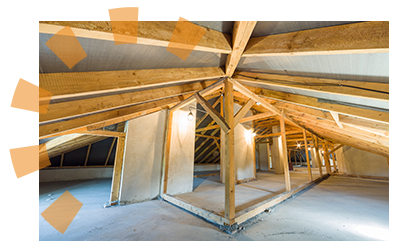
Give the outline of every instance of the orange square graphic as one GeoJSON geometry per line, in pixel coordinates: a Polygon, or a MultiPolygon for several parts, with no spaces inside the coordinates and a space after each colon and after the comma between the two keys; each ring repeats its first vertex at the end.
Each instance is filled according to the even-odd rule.
{"type": "Polygon", "coordinates": [[[172,35],[169,43],[167,49],[170,52],[181,58],[182,60],[186,60],[192,51],[202,38],[206,32],[204,28],[197,25],[181,17],[180,17],[178,22],[172,35]]]}
{"type": "Polygon", "coordinates": [[[123,8],[109,9],[109,13],[115,45],[128,44],[137,44],[138,22],[138,7],[126,7],[128,8],[123,8]]]}
{"type": "Polygon", "coordinates": [[[70,27],[66,26],[50,38],[45,44],[60,58],[58,59],[62,60],[70,69],[87,56],[87,55],[70,27]]]}
{"type": "Polygon", "coordinates": [[[63,234],[67,229],[83,205],[79,200],[78,200],[67,190],[44,211],[41,214],[44,219],[57,230],[63,234]]]}

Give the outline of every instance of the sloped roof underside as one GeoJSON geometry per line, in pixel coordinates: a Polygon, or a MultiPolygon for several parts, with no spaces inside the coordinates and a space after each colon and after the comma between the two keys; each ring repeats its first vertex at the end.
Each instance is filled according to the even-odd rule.
{"type": "MultiPolygon", "coordinates": [[[[47,47],[46,43],[52,34],[39,33],[39,73],[53,73],[76,72],[133,70],[154,69],[224,67],[227,59],[227,54],[223,54],[193,50],[185,61],[167,51],[166,47],[136,44],[116,45],[111,41],[78,37],[79,41],[88,56],[70,69],[47,47]]],[[[284,75],[343,80],[374,82],[389,84],[389,53],[372,53],[370,54],[304,55],[266,56],[247,56],[240,59],[237,70],[284,75]]],[[[318,102],[336,102],[344,105],[388,112],[389,108],[388,102],[366,98],[301,89],[297,89],[286,87],[272,86],[241,80],[245,85],[282,92],[318,98],[318,102]]],[[[292,21],[278,21],[274,22],[258,21],[251,37],[265,36],[352,23],[348,21],[323,22],[319,21],[296,22],[292,21]]],[[[232,34],[234,21],[193,21],[198,25],[224,33],[232,34]]],[[[209,116],[199,127],[207,126],[212,120],[209,116]]],[[[201,144],[205,139],[200,137],[195,144],[201,144]]],[[[183,83],[173,83],[167,86],[181,85],[183,83]]],[[[203,135],[210,135],[212,131],[207,131],[203,135]]],[[[312,123],[304,123],[304,127],[312,123]]],[[[330,130],[332,139],[334,133],[330,130]]],[[[184,84],[194,83],[189,81],[184,84]]],[[[330,129],[326,128],[327,134],[330,129]]],[[[219,132],[213,135],[218,136],[219,132]]]]}

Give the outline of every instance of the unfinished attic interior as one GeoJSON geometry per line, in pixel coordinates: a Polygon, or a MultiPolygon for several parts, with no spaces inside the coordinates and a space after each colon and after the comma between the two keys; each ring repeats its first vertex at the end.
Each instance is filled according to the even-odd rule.
{"type": "MultiPolygon", "coordinates": [[[[39,239],[44,241],[63,240],[79,241],[84,240],[201,240],[303,240],[307,241],[342,240],[385,240],[389,231],[389,22],[305,21],[213,21],[183,22],[191,37],[200,36],[198,42],[190,48],[183,42],[175,42],[171,48],[172,38],[186,33],[178,28],[181,22],[138,22],[137,43],[119,44],[114,40],[111,22],[40,21],[39,26],[39,87],[51,93],[51,98],[46,113],[39,113],[39,143],[50,158],[51,165],[39,170],[39,213],[44,213],[66,190],[83,205],[62,233],[40,214],[39,219],[39,239]],[[60,33],[68,28],[74,34],[60,33]]],[[[40,98],[41,103],[49,102],[47,97],[40,98]]]]}

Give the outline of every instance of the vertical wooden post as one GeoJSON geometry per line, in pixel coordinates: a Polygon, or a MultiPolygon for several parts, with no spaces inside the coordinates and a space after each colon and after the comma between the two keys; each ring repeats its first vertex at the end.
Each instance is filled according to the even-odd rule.
{"type": "Polygon", "coordinates": [[[316,151],[315,154],[316,159],[318,163],[318,165],[317,163],[319,169],[320,175],[321,176],[323,175],[322,168],[322,163],[319,152],[318,139],[318,137],[314,135],[311,137],[313,138],[313,142],[315,146],[316,151]]]}
{"type": "Polygon", "coordinates": [[[122,169],[125,146],[125,136],[120,136],[118,138],[114,163],[113,175],[111,189],[110,203],[111,205],[115,205],[119,199],[119,195],[121,178],[122,169]]]}
{"type": "Polygon", "coordinates": [[[116,137],[114,138],[108,153],[104,166],[107,166],[108,161],[112,151],[114,145],[117,139],[116,137]]]}
{"type": "Polygon", "coordinates": [[[229,80],[225,80],[224,117],[226,122],[232,129],[227,133],[222,130],[221,129],[221,133],[225,133],[225,145],[223,154],[224,154],[224,170],[225,184],[225,217],[233,223],[235,215],[235,178],[234,137],[234,110],[233,87],[233,83],[229,80]]]}
{"type": "Polygon", "coordinates": [[[283,164],[285,179],[286,191],[291,191],[291,187],[288,162],[287,149],[286,138],[285,127],[284,118],[281,114],[280,119],[280,127],[281,133],[282,153],[282,158],[281,160],[283,164]]]}
{"type": "Polygon", "coordinates": [[[271,164],[270,151],[270,145],[271,144],[267,143],[267,153],[266,151],[267,155],[267,162],[268,170],[269,172],[271,168],[271,164]]]}
{"type": "Polygon", "coordinates": [[[329,173],[330,175],[331,171],[331,167],[329,158],[329,154],[327,145],[327,141],[325,139],[323,145],[324,150],[324,154],[325,166],[328,174],[329,173]]]}
{"type": "Polygon", "coordinates": [[[172,129],[173,113],[174,112],[169,109],[168,109],[166,118],[165,129],[164,137],[163,154],[162,167],[162,171],[160,187],[160,196],[161,196],[167,192],[168,173],[169,167],[170,148],[171,140],[172,129]]]}
{"type": "Polygon", "coordinates": [[[303,133],[305,149],[307,164],[308,172],[310,181],[313,181],[311,168],[310,163],[308,147],[308,144],[306,131],[307,130],[303,129],[303,133]]]}
{"type": "MultiPolygon", "coordinates": [[[[224,183],[224,159],[223,161],[224,156],[222,154],[225,152],[222,152],[222,148],[225,146],[221,145],[220,148],[221,148],[220,153],[220,179],[221,183],[224,183]]],[[[220,99],[220,113],[223,118],[224,116],[224,96],[225,95],[221,94],[220,99]]],[[[222,131],[220,131],[220,143],[222,144],[222,140],[221,135],[222,135],[222,131]]]]}
{"type": "Polygon", "coordinates": [[[86,156],[84,166],[87,166],[87,164],[90,152],[92,144],[89,144],[86,156]]]}
{"type": "Polygon", "coordinates": [[[64,166],[63,165],[64,157],[64,153],[61,154],[60,167],[64,166]]]}
{"type": "Polygon", "coordinates": [[[331,155],[332,157],[334,169],[334,171],[338,172],[337,166],[335,158],[335,153],[332,153],[331,155]]]}

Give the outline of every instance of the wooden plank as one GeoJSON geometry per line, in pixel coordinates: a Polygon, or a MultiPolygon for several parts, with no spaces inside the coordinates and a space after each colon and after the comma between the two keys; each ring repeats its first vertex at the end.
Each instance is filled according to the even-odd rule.
{"type": "Polygon", "coordinates": [[[248,97],[249,98],[253,99],[256,103],[260,103],[261,106],[271,111],[276,114],[278,114],[284,117],[284,119],[295,126],[302,128],[299,124],[288,117],[286,116],[284,112],[282,112],[264,100],[264,98],[260,97],[249,89],[249,88],[242,85],[234,79],[230,79],[234,84],[234,89],[239,92],[248,97]]]}
{"type": "Polygon", "coordinates": [[[104,130],[92,130],[94,131],[79,132],[78,134],[94,135],[98,136],[109,137],[124,137],[125,135],[125,133],[121,132],[110,131],[104,130]]]}
{"type": "MultiPolygon", "coordinates": [[[[114,38],[111,23],[107,21],[39,21],[39,33],[51,34],[55,34],[60,30],[66,26],[69,25],[76,36],[79,37],[110,41],[114,41],[114,38]]],[[[137,44],[155,46],[168,47],[169,42],[177,24],[177,21],[138,21],[137,40],[137,44]]],[[[206,32],[202,38],[193,50],[217,53],[230,53],[231,51],[230,41],[231,39],[230,35],[222,33],[218,31],[203,27],[202,27],[206,32]]]]}
{"type": "Polygon", "coordinates": [[[160,196],[161,196],[167,192],[168,177],[169,171],[170,153],[171,139],[172,131],[173,113],[170,109],[169,111],[168,109],[167,116],[165,127],[164,141],[163,148],[162,172],[160,187],[160,196]]]}
{"type": "Polygon", "coordinates": [[[347,115],[384,123],[389,124],[389,113],[367,109],[348,106],[340,104],[328,103],[322,102],[318,100],[318,98],[292,94],[275,91],[266,90],[266,89],[252,87],[250,86],[246,86],[250,91],[265,98],[278,100],[288,102],[295,104],[317,109],[321,110],[332,111],[347,115]]]}
{"type": "Polygon", "coordinates": [[[329,175],[332,171],[331,172],[331,167],[329,158],[329,154],[327,145],[327,141],[325,139],[324,141],[323,148],[324,152],[323,155],[324,153],[324,158],[326,170],[329,175]]]}
{"type": "Polygon", "coordinates": [[[49,169],[47,170],[60,169],[75,169],[86,168],[84,169],[91,168],[113,168],[113,165],[105,165],[107,166],[101,165],[91,165],[89,166],[68,166],[52,167],[47,167],[43,169],[45,170],[49,169]]]}
{"type": "Polygon", "coordinates": [[[177,206],[183,208],[183,209],[203,218],[219,225],[225,226],[229,226],[229,220],[213,212],[209,211],[204,208],[197,207],[191,204],[187,201],[185,201],[177,197],[171,195],[165,194],[163,194],[162,197],[164,200],[177,206]]]}
{"type": "Polygon", "coordinates": [[[338,126],[339,128],[343,129],[343,126],[339,120],[339,116],[337,112],[330,111],[331,114],[334,120],[338,126]]]}
{"type": "Polygon", "coordinates": [[[256,136],[256,138],[261,138],[276,137],[281,136],[281,135],[280,131],[279,133],[275,133],[269,134],[264,135],[256,136]]]}
{"type": "MultiPolygon", "coordinates": [[[[202,161],[203,160],[213,152],[214,150],[209,151],[209,154],[205,156],[202,159],[201,156],[205,153],[212,147],[215,142],[216,141],[212,141],[209,145],[198,154],[196,156],[194,160],[196,162],[197,162],[201,163],[202,161]]],[[[201,149],[204,144],[205,146],[205,143],[201,145],[200,144],[199,149],[201,149]]],[[[211,139],[207,139],[208,142],[211,139]]],[[[195,154],[197,152],[196,150],[195,154]]],[[[215,150],[215,147],[214,148],[215,150]]]]}
{"type": "Polygon", "coordinates": [[[278,114],[275,114],[271,112],[264,112],[266,113],[262,113],[247,117],[243,118],[239,121],[239,123],[243,123],[256,120],[263,119],[276,116],[278,114]]]}
{"type": "Polygon", "coordinates": [[[303,130],[304,142],[305,151],[306,155],[307,165],[308,173],[310,181],[313,181],[311,168],[310,163],[309,154],[307,137],[306,132],[306,130],[303,130]]]}
{"type": "Polygon", "coordinates": [[[78,138],[82,137],[84,135],[76,134],[70,134],[72,135],[68,135],[57,137],[46,142],[45,143],[47,152],[54,148],[66,143],[70,141],[75,140],[78,138]]]}
{"type": "Polygon", "coordinates": [[[204,131],[211,130],[219,129],[221,127],[218,125],[212,125],[214,126],[209,126],[202,128],[196,129],[196,132],[200,132],[204,131]]]}
{"type": "Polygon", "coordinates": [[[107,139],[106,137],[102,137],[87,135],[83,135],[81,136],[76,138],[68,141],[62,144],[47,150],[46,148],[46,150],[48,157],[51,158],[56,157],[64,153],[65,154],[89,145],[89,144],[93,144],[103,140],[107,139]]]}
{"type": "Polygon", "coordinates": [[[322,170],[322,164],[319,152],[318,141],[318,139],[316,135],[312,135],[313,142],[316,153],[315,151],[315,157],[318,163],[317,164],[319,169],[320,175],[321,176],[323,175],[322,170]]]}
{"type": "Polygon", "coordinates": [[[307,77],[293,76],[261,73],[247,72],[236,72],[233,78],[244,84],[256,84],[262,87],[275,87],[291,89],[321,93],[360,98],[382,101],[383,102],[389,102],[389,84],[385,83],[354,81],[307,77]]]}
{"type": "Polygon", "coordinates": [[[114,137],[113,141],[111,145],[108,153],[106,159],[104,166],[106,166],[109,160],[113,147],[117,139],[117,137],[114,137]]]}
{"type": "MultiPolygon", "coordinates": [[[[207,113],[206,113],[197,121],[196,122],[196,128],[207,118],[209,114],[207,113]]],[[[221,99],[220,98],[216,98],[218,99],[213,103],[212,107],[215,108],[216,108],[216,107],[220,102],[221,99]]]]}
{"type": "Polygon", "coordinates": [[[273,197],[254,205],[239,212],[238,212],[236,217],[235,218],[235,222],[239,225],[248,220],[263,212],[272,207],[282,202],[296,194],[316,184],[329,177],[329,175],[325,175],[323,176],[318,178],[311,182],[305,183],[297,187],[290,191],[287,191],[283,193],[273,197]]]}
{"type": "Polygon", "coordinates": [[[130,120],[140,115],[151,112],[156,108],[156,111],[161,110],[160,108],[170,104],[176,103],[181,101],[181,100],[189,97],[189,95],[186,95],[181,98],[179,97],[175,97],[167,98],[157,101],[121,108],[94,114],[69,120],[52,123],[46,123],[42,125],[39,125],[39,137],[41,137],[60,134],[61,132],[70,131],[74,132],[78,129],[83,129],[83,131],[93,130],[95,128],[103,127],[125,121],[130,120]]]}
{"type": "Polygon", "coordinates": [[[306,114],[302,114],[294,112],[287,112],[288,115],[292,117],[298,117],[302,122],[312,126],[322,127],[334,131],[338,134],[342,134],[368,141],[374,144],[386,147],[389,147],[389,138],[385,136],[382,136],[378,134],[369,132],[352,127],[344,126],[343,130],[336,126],[335,122],[324,120],[319,120],[312,116],[306,114]]]}
{"type": "MultiPolygon", "coordinates": [[[[389,136],[389,124],[350,116],[344,115],[339,114],[340,123],[344,126],[346,125],[356,127],[360,129],[364,129],[368,131],[372,131],[381,135],[385,136],[389,136]]],[[[295,111],[308,114],[325,120],[335,121],[329,111],[324,111],[313,108],[306,107],[294,104],[273,100],[266,100],[271,104],[280,109],[295,111]]]]}
{"type": "Polygon", "coordinates": [[[332,150],[330,151],[331,155],[333,153],[345,145],[342,144],[336,147],[332,150]]]}
{"type": "Polygon", "coordinates": [[[322,55],[341,54],[374,53],[389,53],[389,21],[373,22],[365,22],[341,25],[300,31],[254,38],[250,39],[243,56],[282,56],[305,55],[322,55]]]}
{"type": "Polygon", "coordinates": [[[282,146],[282,148],[281,156],[282,156],[281,160],[283,163],[284,173],[285,177],[285,181],[286,191],[290,191],[291,190],[291,186],[290,179],[288,162],[287,149],[286,140],[285,127],[284,118],[282,115],[280,118],[281,142],[282,146]]]}
{"type": "Polygon", "coordinates": [[[219,137],[207,135],[199,134],[195,134],[196,137],[202,137],[214,139],[219,139],[219,137]]]}
{"type": "Polygon", "coordinates": [[[226,75],[230,77],[235,70],[239,62],[245,48],[249,40],[254,28],[256,24],[256,21],[236,21],[233,26],[232,41],[232,52],[227,57],[225,66],[226,70],[226,75]]]}
{"type": "MultiPolygon", "coordinates": [[[[221,132],[225,133],[225,144],[223,148],[223,152],[220,153],[225,155],[224,156],[223,166],[220,167],[224,167],[225,187],[225,216],[230,222],[232,225],[234,220],[235,214],[235,169],[234,134],[234,129],[232,129],[228,132],[224,131],[221,132]]],[[[224,116],[225,120],[229,126],[233,127],[234,123],[234,116],[233,85],[230,80],[225,80],[224,107],[224,116]]]]}
{"type": "MultiPolygon", "coordinates": [[[[55,73],[39,74],[39,87],[40,87],[52,93],[51,101],[60,101],[71,98],[94,96],[100,94],[118,94],[124,91],[142,90],[145,88],[153,88],[166,87],[171,84],[183,83],[193,81],[200,81],[220,78],[226,76],[220,67],[211,67],[209,68],[185,68],[163,69],[139,70],[100,71],[92,72],[55,73]]],[[[44,98],[39,101],[41,102],[49,100],[44,98]]]]}
{"type": "Polygon", "coordinates": [[[208,101],[203,98],[200,94],[196,93],[195,92],[195,97],[200,105],[204,108],[213,119],[220,127],[224,132],[228,133],[231,129],[231,127],[227,124],[225,120],[220,114],[220,113],[215,110],[208,102],[208,101]]]}
{"type": "Polygon", "coordinates": [[[234,128],[238,124],[250,109],[255,103],[255,101],[251,99],[249,99],[246,103],[238,112],[234,117],[234,128]]]}
{"type": "Polygon", "coordinates": [[[372,143],[363,139],[353,137],[346,134],[338,134],[337,132],[333,132],[329,128],[323,127],[319,127],[315,125],[308,125],[304,123],[306,127],[307,125],[316,135],[329,139],[334,140],[335,142],[369,152],[387,157],[389,156],[389,147],[380,145],[375,143],[372,143]]]}
{"type": "Polygon", "coordinates": [[[195,92],[200,91],[216,82],[209,80],[210,81],[205,81],[168,87],[159,87],[161,88],[111,95],[103,96],[85,99],[74,100],[55,103],[51,103],[46,114],[39,114],[39,122],[53,121],[52,122],[67,118],[73,118],[105,111],[117,108],[120,108],[135,105],[147,102],[160,100],[166,98],[173,97],[177,97],[181,95],[193,94],[195,92]]]}
{"type": "Polygon", "coordinates": [[[92,144],[89,144],[87,151],[86,157],[85,160],[84,166],[87,166],[87,164],[90,152],[92,144]]]}
{"type": "MultiPolygon", "coordinates": [[[[218,91],[223,85],[223,80],[226,78],[224,78],[215,82],[215,83],[208,87],[198,92],[201,96],[206,96],[213,93],[214,92],[218,91]]],[[[171,110],[172,112],[188,105],[196,101],[197,100],[195,96],[193,94],[191,97],[184,100],[179,103],[171,108],[171,110]]]]}
{"type": "Polygon", "coordinates": [[[117,143],[114,165],[112,182],[111,186],[110,205],[114,205],[119,201],[120,193],[119,194],[120,189],[121,177],[123,165],[123,160],[125,148],[125,137],[119,137],[117,143]]]}
{"type": "Polygon", "coordinates": [[[64,157],[64,153],[61,154],[60,167],[64,166],[63,165],[64,157]]]}

